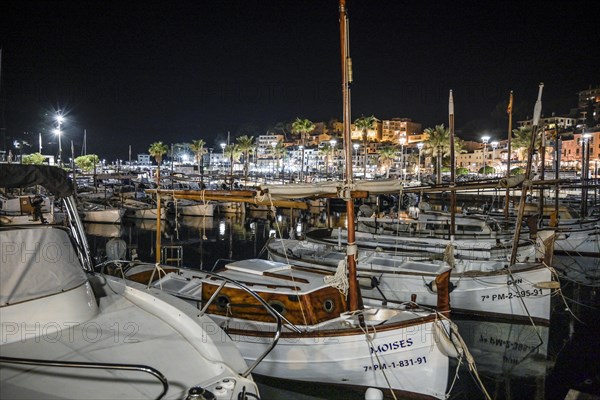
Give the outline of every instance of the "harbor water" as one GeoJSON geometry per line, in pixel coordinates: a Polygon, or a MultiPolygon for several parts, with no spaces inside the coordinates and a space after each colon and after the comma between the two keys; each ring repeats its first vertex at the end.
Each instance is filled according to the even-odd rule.
{"type": "MultiPolygon", "coordinates": [[[[571,388],[586,393],[600,395],[600,302],[596,287],[564,279],[561,283],[561,289],[553,296],[550,326],[535,326],[531,324],[489,320],[460,315],[452,316],[475,361],[476,369],[471,369],[465,364],[458,366],[453,362],[449,379],[450,399],[485,399],[484,389],[492,399],[528,400],[533,399],[564,399],[571,388]],[[480,378],[484,390],[477,382],[480,378]]],[[[209,270],[225,260],[237,260],[247,258],[267,258],[265,244],[271,234],[280,237],[301,236],[306,229],[313,227],[335,226],[344,223],[344,214],[336,214],[327,222],[322,215],[314,215],[305,220],[298,221],[297,215],[287,214],[268,219],[265,215],[232,215],[228,216],[169,218],[161,224],[161,243],[174,265],[209,270]]],[[[153,262],[156,258],[155,252],[157,223],[153,220],[131,220],[120,225],[106,224],[86,224],[86,232],[95,257],[100,261],[106,254],[106,244],[113,239],[122,239],[127,245],[127,258],[137,257],[141,260],[153,262]]],[[[254,377],[260,383],[261,399],[307,400],[330,399],[365,399],[365,393],[338,387],[274,380],[264,377],[254,377]]]]}

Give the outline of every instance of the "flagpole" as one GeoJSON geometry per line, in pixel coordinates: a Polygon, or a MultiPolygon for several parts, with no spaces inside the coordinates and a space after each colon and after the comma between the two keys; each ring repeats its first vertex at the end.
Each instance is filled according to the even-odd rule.
{"type": "Polygon", "coordinates": [[[542,106],[541,97],[542,97],[543,83],[539,83],[539,88],[538,97],[534,107],[533,121],[530,144],[528,149],[525,179],[521,187],[521,195],[516,224],[510,263],[511,266],[515,264],[522,225],[523,216],[525,207],[525,201],[528,187],[530,184],[532,165],[533,152],[538,129],[542,106]]]}
{"type": "MultiPolygon", "coordinates": [[[[456,185],[455,172],[455,148],[454,125],[454,110],[453,93],[451,89],[449,92],[449,123],[450,145],[450,159],[451,157],[450,166],[451,175],[450,180],[450,186],[453,187],[456,185]]],[[[450,211],[451,217],[450,222],[450,240],[454,242],[455,230],[456,196],[456,191],[452,189],[450,196],[450,211]]]]}
{"type": "MultiPolygon", "coordinates": [[[[511,170],[511,148],[512,126],[512,118],[513,96],[513,91],[511,90],[507,109],[508,117],[508,133],[507,152],[508,150],[507,165],[506,178],[510,180],[511,170]]],[[[507,222],[509,214],[510,194],[510,185],[507,185],[505,200],[504,214],[505,222],[507,222]]]]}

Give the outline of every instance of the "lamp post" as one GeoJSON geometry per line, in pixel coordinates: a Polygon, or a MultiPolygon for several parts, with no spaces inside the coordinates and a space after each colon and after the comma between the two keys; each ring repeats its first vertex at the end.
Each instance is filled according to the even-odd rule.
{"type": "Polygon", "coordinates": [[[273,141],[269,144],[271,144],[272,150],[273,168],[273,179],[276,172],[275,154],[275,149],[277,145],[277,142],[273,141]]]}
{"type": "MultiPolygon", "coordinates": [[[[493,150],[492,159],[492,164],[494,164],[494,160],[496,159],[495,153],[497,146],[498,148],[499,143],[496,141],[492,141],[491,144],[493,150]]],[[[496,173],[495,167],[494,169],[494,173],[496,173]]]]}
{"type": "Polygon", "coordinates": [[[304,162],[304,146],[300,144],[299,149],[301,150],[300,159],[299,178],[299,182],[303,182],[303,178],[304,162]]]}
{"type": "Polygon", "coordinates": [[[422,150],[424,146],[424,143],[422,142],[418,142],[417,145],[419,153],[418,154],[418,180],[420,184],[421,178],[421,158],[422,150]]]}
{"type": "Polygon", "coordinates": [[[483,156],[483,171],[482,171],[484,176],[486,175],[486,171],[487,161],[486,157],[487,145],[488,141],[489,143],[490,137],[488,136],[483,136],[482,139],[483,145],[484,143],[483,156]]]}
{"type": "Polygon", "coordinates": [[[62,166],[62,153],[61,134],[62,134],[61,130],[61,126],[64,120],[64,118],[60,112],[60,111],[61,110],[57,111],[56,119],[57,127],[54,132],[58,137],[59,145],[58,162],[59,166],[62,166]]]}
{"type": "Polygon", "coordinates": [[[589,143],[592,136],[590,133],[582,133],[582,163],[581,184],[582,190],[581,217],[585,218],[587,215],[588,187],[587,189],[588,182],[589,168],[590,148],[589,143]]]}
{"type": "Polygon", "coordinates": [[[222,158],[221,162],[222,170],[221,172],[224,172],[225,170],[225,157],[224,152],[226,145],[225,143],[221,143],[220,146],[222,150],[222,158]]]}
{"type": "Polygon", "coordinates": [[[331,153],[332,162],[331,171],[333,177],[335,173],[335,153],[337,142],[337,140],[333,139],[331,141],[330,139],[331,153]]]}
{"type": "Polygon", "coordinates": [[[354,143],[353,146],[353,148],[355,152],[355,162],[354,160],[353,164],[357,169],[358,167],[358,149],[360,148],[360,144],[356,143],[354,143]]]}
{"type": "Polygon", "coordinates": [[[404,146],[406,142],[406,138],[404,134],[403,133],[399,140],[401,147],[401,172],[402,180],[403,182],[405,178],[404,167],[404,146]]]}

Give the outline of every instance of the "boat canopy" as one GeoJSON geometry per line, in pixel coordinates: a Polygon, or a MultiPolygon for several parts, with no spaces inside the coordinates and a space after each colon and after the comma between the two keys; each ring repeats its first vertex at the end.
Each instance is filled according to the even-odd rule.
{"type": "Polygon", "coordinates": [[[74,192],[72,183],[68,176],[66,171],[58,167],[43,165],[7,164],[2,164],[0,167],[0,187],[5,188],[19,188],[30,187],[36,185],[42,186],[59,198],[69,196],[74,192]]]}
{"type": "MultiPolygon", "coordinates": [[[[270,194],[272,198],[284,199],[289,199],[315,197],[326,195],[335,195],[342,196],[342,191],[347,188],[347,183],[339,181],[328,181],[309,184],[299,183],[301,184],[265,184],[260,186],[261,192],[270,194]]],[[[403,189],[402,182],[396,179],[386,179],[388,180],[366,181],[356,181],[348,188],[353,191],[365,191],[374,194],[398,193],[403,189]]]]}
{"type": "Polygon", "coordinates": [[[40,227],[38,228],[0,230],[0,307],[56,294],[75,288],[85,283],[87,279],[66,230],[60,228],[40,227]]]}

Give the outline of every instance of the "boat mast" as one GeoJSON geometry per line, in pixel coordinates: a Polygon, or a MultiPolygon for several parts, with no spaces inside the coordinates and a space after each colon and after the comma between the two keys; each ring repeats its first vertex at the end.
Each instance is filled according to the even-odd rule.
{"type": "Polygon", "coordinates": [[[527,193],[527,189],[530,184],[532,165],[532,160],[541,112],[542,105],[541,98],[544,84],[540,82],[539,87],[538,97],[534,107],[533,122],[530,144],[528,149],[525,179],[521,188],[521,195],[518,212],[516,225],[511,256],[510,265],[515,265],[517,253],[519,243],[525,205],[525,201],[527,193]]]}
{"type": "MultiPolygon", "coordinates": [[[[454,126],[454,110],[453,93],[450,89],[449,96],[449,123],[450,145],[450,155],[451,159],[450,164],[451,175],[450,186],[455,188],[455,169],[456,171],[455,162],[455,149],[454,126]]],[[[450,223],[450,240],[454,242],[455,230],[456,196],[456,191],[452,189],[450,196],[450,212],[451,218],[450,223]]]]}
{"type": "MultiPolygon", "coordinates": [[[[513,91],[511,91],[508,105],[507,109],[508,117],[508,133],[507,150],[508,154],[507,161],[507,169],[506,176],[507,180],[510,179],[511,173],[511,148],[512,126],[512,118],[513,96],[513,91]]],[[[505,199],[504,214],[505,222],[508,221],[509,212],[510,192],[510,185],[507,185],[505,199]]]]}
{"type": "MultiPolygon", "coordinates": [[[[343,111],[343,132],[345,155],[345,160],[352,160],[351,148],[350,125],[351,118],[350,111],[350,90],[349,85],[351,81],[351,60],[349,54],[348,27],[347,13],[345,0],[339,0],[340,24],[341,61],[342,79],[343,111]]],[[[350,311],[361,309],[361,302],[357,278],[355,258],[356,249],[355,236],[354,211],[354,203],[350,192],[353,182],[352,162],[346,162],[346,189],[344,195],[346,199],[347,213],[347,250],[348,282],[349,286],[348,297],[348,304],[350,311]]]]}

